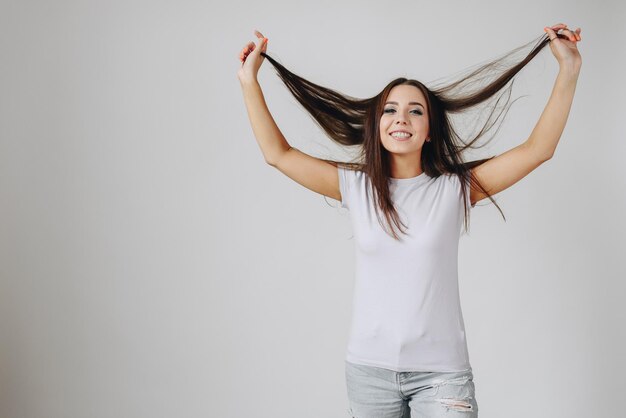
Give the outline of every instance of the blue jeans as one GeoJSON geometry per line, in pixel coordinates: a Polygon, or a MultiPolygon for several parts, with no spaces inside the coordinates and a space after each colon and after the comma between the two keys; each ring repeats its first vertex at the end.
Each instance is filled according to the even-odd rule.
{"type": "Polygon", "coordinates": [[[478,405],[475,398],[475,389],[473,379],[472,368],[459,372],[398,372],[383,368],[356,364],[345,361],[345,370],[350,416],[356,418],[437,418],[441,417],[478,418],[478,405]]]}

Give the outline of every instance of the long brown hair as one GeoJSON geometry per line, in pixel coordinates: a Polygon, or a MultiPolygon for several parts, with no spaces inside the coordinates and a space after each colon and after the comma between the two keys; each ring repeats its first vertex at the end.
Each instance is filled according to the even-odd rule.
{"type": "Polygon", "coordinates": [[[389,152],[382,146],[379,125],[385,102],[392,88],[398,85],[411,85],[419,88],[425,97],[429,116],[429,142],[425,142],[421,154],[422,170],[432,178],[447,173],[458,175],[461,181],[465,212],[465,231],[469,229],[468,182],[475,188],[482,190],[496,206],[506,222],[503,212],[492,197],[472,174],[470,170],[494,157],[467,162],[463,161],[462,152],[468,148],[481,148],[473,144],[492,128],[504,110],[510,108],[510,99],[514,78],[549,42],[549,37],[545,36],[519,47],[500,57],[479,67],[457,81],[429,88],[419,81],[402,77],[394,79],[376,96],[364,99],[354,98],[311,82],[291,72],[266,53],[260,52],[274,67],[278,75],[294,96],[332,140],[343,146],[356,147],[359,152],[354,162],[344,162],[328,159],[324,161],[346,168],[365,172],[376,191],[378,206],[374,205],[380,225],[395,239],[400,239],[394,229],[388,230],[381,221],[379,206],[383,211],[388,227],[392,223],[405,234],[400,225],[407,228],[401,221],[390,197],[388,180],[390,176],[390,163],[389,152]],[[496,97],[495,104],[487,120],[478,133],[466,143],[454,129],[449,115],[459,113],[496,97]],[[499,69],[500,75],[483,87],[467,93],[466,88],[489,76],[492,69],[499,69]],[[506,68],[503,63],[514,54],[537,42],[524,58],[506,68]],[[496,108],[503,96],[507,96],[504,106],[497,117],[493,119],[496,108]]]}

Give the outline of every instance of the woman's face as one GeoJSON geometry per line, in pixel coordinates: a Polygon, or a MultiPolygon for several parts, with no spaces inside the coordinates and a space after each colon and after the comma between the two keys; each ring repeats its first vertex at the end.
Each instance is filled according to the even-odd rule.
{"type": "Polygon", "coordinates": [[[403,154],[419,152],[428,136],[429,128],[429,119],[426,107],[426,100],[420,89],[411,85],[396,85],[390,92],[384,106],[384,110],[380,120],[380,135],[382,144],[390,153],[403,154]],[[391,134],[397,131],[405,132],[410,135],[396,136],[391,134]]]}

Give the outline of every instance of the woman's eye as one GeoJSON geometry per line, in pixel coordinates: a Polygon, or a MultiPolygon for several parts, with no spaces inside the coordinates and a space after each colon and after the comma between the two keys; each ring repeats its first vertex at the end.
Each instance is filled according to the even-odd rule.
{"type": "MultiPolygon", "coordinates": [[[[395,112],[395,109],[386,109],[385,108],[384,113],[388,113],[395,112]]],[[[412,111],[415,112],[420,115],[422,115],[422,112],[419,110],[416,109],[412,111]]]]}

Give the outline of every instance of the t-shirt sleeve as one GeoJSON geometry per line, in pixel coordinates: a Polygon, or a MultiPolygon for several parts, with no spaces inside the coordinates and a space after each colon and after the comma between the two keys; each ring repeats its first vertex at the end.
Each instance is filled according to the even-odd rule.
{"type": "Polygon", "coordinates": [[[350,183],[351,175],[352,171],[348,169],[338,166],[338,170],[339,186],[341,195],[341,199],[340,206],[343,208],[349,209],[349,203],[348,205],[350,194],[350,187],[351,187],[350,183]]]}
{"type": "Polygon", "coordinates": [[[469,183],[464,181],[458,174],[450,174],[451,178],[457,189],[461,199],[464,197],[462,188],[464,188],[466,193],[465,197],[465,201],[470,209],[475,208],[471,204],[470,193],[470,187],[469,183]]]}

